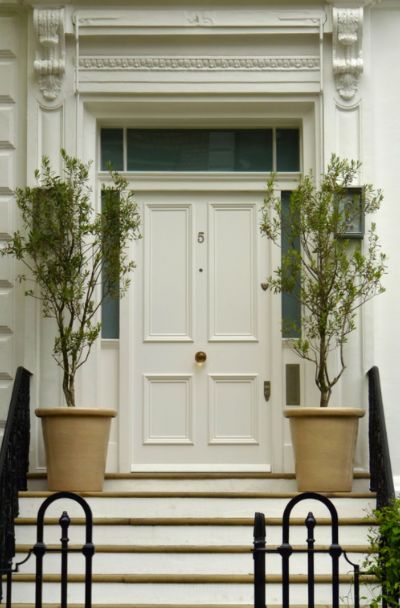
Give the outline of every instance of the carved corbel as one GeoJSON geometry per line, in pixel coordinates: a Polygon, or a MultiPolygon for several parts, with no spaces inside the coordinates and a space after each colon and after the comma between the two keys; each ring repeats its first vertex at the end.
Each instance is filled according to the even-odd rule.
{"type": "Polygon", "coordinates": [[[347,101],[351,100],[358,90],[359,78],[363,71],[362,43],[363,23],[363,8],[333,8],[333,70],[335,77],[336,87],[340,96],[347,101]]]}
{"type": "Polygon", "coordinates": [[[34,70],[38,77],[39,87],[45,99],[49,101],[55,100],[61,88],[65,70],[65,46],[64,23],[64,8],[50,9],[38,8],[34,9],[33,22],[37,40],[37,46],[36,57],[34,63],[34,70]]]}

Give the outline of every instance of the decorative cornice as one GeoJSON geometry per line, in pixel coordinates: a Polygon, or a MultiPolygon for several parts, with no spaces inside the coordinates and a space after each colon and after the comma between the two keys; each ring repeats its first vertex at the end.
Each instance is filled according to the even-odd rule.
{"type": "Polygon", "coordinates": [[[57,8],[55,9],[34,9],[33,18],[33,22],[37,40],[37,48],[36,57],[34,63],[34,70],[38,77],[39,83],[39,87],[45,99],[49,101],[54,101],[59,93],[64,75],[65,71],[65,45],[64,22],[64,8],[57,8]]]}
{"type": "Polygon", "coordinates": [[[363,23],[363,8],[332,8],[333,26],[333,70],[335,77],[336,87],[341,98],[347,101],[351,100],[358,90],[359,78],[363,71],[362,43],[363,23]]]}
{"type": "MultiPolygon", "coordinates": [[[[340,0],[341,8],[352,8],[356,5],[359,7],[373,7],[381,4],[384,0],[340,0]]],[[[338,4],[338,0],[326,0],[327,4],[334,5],[338,4]]],[[[398,0],[394,0],[395,4],[398,0]]]]}
{"type": "Polygon", "coordinates": [[[191,26],[209,26],[214,24],[214,20],[211,15],[201,12],[196,13],[190,13],[186,14],[186,23],[191,26]]]}
{"type": "Polygon", "coordinates": [[[93,70],[97,71],[108,70],[161,71],[315,71],[320,69],[320,61],[318,56],[271,56],[267,57],[255,56],[160,56],[82,56],[79,61],[79,69],[84,70],[93,70]]]}

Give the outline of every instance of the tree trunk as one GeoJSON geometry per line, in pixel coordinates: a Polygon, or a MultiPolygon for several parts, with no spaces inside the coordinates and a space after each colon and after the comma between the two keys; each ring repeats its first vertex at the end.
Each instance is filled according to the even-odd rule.
{"type": "Polygon", "coordinates": [[[319,360],[318,365],[316,383],[320,391],[320,407],[327,407],[328,405],[331,394],[331,388],[329,385],[327,370],[327,357],[328,351],[326,341],[326,336],[324,331],[321,330],[319,340],[319,360]]]}
{"type": "Polygon", "coordinates": [[[63,391],[66,399],[67,407],[75,407],[75,396],[74,383],[74,379],[71,375],[64,371],[63,382],[63,391]]]}
{"type": "Polygon", "coordinates": [[[329,389],[320,389],[320,407],[327,407],[328,405],[331,394],[331,390],[329,389]]]}

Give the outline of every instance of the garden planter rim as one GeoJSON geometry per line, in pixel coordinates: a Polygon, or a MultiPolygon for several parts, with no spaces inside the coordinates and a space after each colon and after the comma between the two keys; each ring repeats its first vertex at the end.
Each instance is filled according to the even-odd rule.
{"type": "Polygon", "coordinates": [[[365,414],[365,409],[352,407],[300,407],[285,408],[283,413],[285,417],[289,418],[314,417],[363,417],[365,414]]]}
{"type": "Polygon", "coordinates": [[[64,406],[66,407],[40,408],[35,409],[35,413],[37,417],[65,417],[69,416],[82,417],[88,416],[97,417],[114,417],[117,415],[117,411],[113,409],[103,408],[79,407],[70,407],[64,406]]]}

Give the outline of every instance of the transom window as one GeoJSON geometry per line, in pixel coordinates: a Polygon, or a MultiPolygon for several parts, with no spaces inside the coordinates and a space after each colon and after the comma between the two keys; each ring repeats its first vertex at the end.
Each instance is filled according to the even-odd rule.
{"type": "Polygon", "coordinates": [[[300,133],[298,128],[240,129],[142,129],[102,128],[101,133],[101,170],[107,170],[109,163],[114,170],[124,171],[205,172],[300,172],[300,133]]]}

